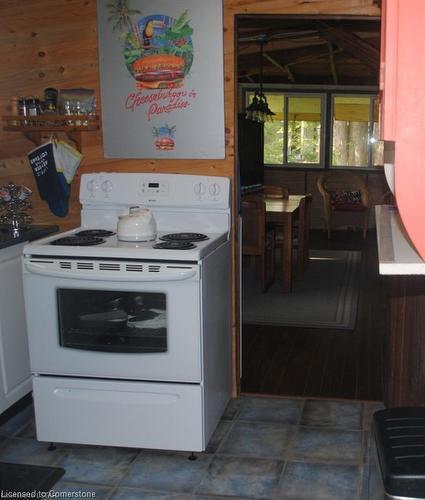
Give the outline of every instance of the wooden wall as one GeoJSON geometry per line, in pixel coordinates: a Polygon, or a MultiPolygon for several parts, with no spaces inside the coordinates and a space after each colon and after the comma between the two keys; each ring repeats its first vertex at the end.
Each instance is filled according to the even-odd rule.
{"type": "MultiPolygon", "coordinates": [[[[93,88],[99,97],[99,87],[95,0],[0,0],[0,115],[10,113],[11,98],[15,96],[42,95],[45,87],[67,88],[80,87],[93,88]]],[[[225,160],[107,160],[103,159],[102,138],[100,132],[86,133],[83,142],[84,159],[78,174],[91,171],[166,172],[195,173],[211,175],[222,175],[234,178],[235,141],[234,136],[235,100],[234,16],[238,14],[277,14],[379,16],[380,12],[376,0],[223,0],[224,6],[226,156],[225,160]]],[[[78,199],[79,181],[78,177],[73,181],[70,214],[61,220],[50,213],[45,203],[38,197],[32,174],[25,155],[33,146],[22,134],[0,130],[0,185],[12,180],[18,184],[22,183],[34,190],[33,201],[33,215],[36,223],[54,223],[65,229],[79,225],[79,208],[78,199]]],[[[233,311],[238,311],[238,297],[235,291],[233,311]]],[[[237,266],[234,266],[234,283],[237,283],[237,266]]],[[[234,331],[237,331],[237,314],[234,318],[234,331]]],[[[237,339],[235,335],[235,353],[237,353],[237,339]]],[[[237,244],[233,248],[236,256],[237,244]]]]}

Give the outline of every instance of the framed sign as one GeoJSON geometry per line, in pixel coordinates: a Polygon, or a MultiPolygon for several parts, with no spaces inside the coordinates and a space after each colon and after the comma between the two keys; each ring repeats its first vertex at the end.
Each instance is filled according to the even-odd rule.
{"type": "Polygon", "coordinates": [[[225,158],[223,56],[223,15],[222,0],[98,0],[97,4],[104,155],[108,158],[143,158],[172,159],[181,158],[194,159],[225,158]]]}

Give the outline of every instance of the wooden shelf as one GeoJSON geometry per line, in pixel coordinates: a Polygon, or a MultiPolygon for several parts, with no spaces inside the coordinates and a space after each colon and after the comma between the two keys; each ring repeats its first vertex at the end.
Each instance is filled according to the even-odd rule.
{"type": "Polygon", "coordinates": [[[44,138],[57,132],[65,133],[69,140],[75,143],[77,149],[81,152],[81,133],[99,130],[99,115],[67,115],[45,114],[37,116],[15,116],[11,115],[7,116],[3,116],[3,120],[6,124],[2,130],[13,132],[21,132],[31,141],[37,145],[41,145],[45,140],[44,138]]]}

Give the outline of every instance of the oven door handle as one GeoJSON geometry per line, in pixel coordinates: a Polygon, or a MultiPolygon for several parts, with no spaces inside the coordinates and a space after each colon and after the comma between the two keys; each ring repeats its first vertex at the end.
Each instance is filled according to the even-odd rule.
{"type": "Polygon", "coordinates": [[[158,272],[154,271],[137,273],[139,272],[111,271],[89,272],[86,270],[61,270],[48,268],[41,263],[24,262],[25,269],[30,273],[51,277],[100,281],[114,281],[137,282],[153,282],[176,281],[188,280],[197,277],[198,270],[193,268],[183,269],[168,269],[158,272]]]}

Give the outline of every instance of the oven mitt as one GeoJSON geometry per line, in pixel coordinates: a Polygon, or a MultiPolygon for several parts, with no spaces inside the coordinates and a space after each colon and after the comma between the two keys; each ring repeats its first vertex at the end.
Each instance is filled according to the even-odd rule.
{"type": "Polygon", "coordinates": [[[52,213],[59,217],[63,217],[67,215],[68,211],[68,203],[70,192],[70,188],[62,172],[57,172],[54,151],[54,143],[50,141],[28,152],[28,159],[33,171],[40,196],[44,200],[46,200],[52,213]]]}

